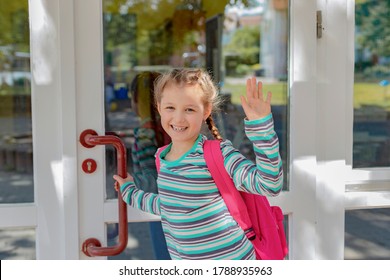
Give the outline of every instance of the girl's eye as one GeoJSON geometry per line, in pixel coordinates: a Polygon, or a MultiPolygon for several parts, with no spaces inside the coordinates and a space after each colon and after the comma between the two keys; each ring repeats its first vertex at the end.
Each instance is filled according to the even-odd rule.
{"type": "Polygon", "coordinates": [[[194,112],[195,110],[191,108],[187,108],[186,111],[189,112],[194,112]]]}
{"type": "Polygon", "coordinates": [[[164,109],[169,110],[174,110],[174,107],[172,106],[168,106],[164,109]]]}

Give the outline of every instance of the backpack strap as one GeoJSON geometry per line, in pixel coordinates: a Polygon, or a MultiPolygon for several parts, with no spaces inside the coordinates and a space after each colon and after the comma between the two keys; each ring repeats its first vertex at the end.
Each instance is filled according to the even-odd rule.
{"type": "Polygon", "coordinates": [[[206,140],[204,144],[204,155],[207,166],[230,213],[237,223],[244,231],[249,240],[255,240],[256,235],[253,229],[251,219],[250,219],[246,205],[240,193],[235,186],[233,181],[227,172],[224,164],[224,160],[221,149],[219,140],[206,140]]]}
{"type": "Polygon", "coordinates": [[[160,156],[161,152],[165,150],[169,144],[168,143],[167,145],[160,147],[155,154],[155,161],[157,172],[158,174],[160,170],[160,156]]]}

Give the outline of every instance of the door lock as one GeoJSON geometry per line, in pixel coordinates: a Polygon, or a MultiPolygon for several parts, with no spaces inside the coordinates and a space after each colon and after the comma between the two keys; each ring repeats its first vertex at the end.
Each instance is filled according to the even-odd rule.
{"type": "Polygon", "coordinates": [[[97,167],[97,164],[95,160],[90,158],[89,158],[85,160],[84,160],[82,164],[82,168],[85,173],[90,174],[96,171],[97,167]]]}

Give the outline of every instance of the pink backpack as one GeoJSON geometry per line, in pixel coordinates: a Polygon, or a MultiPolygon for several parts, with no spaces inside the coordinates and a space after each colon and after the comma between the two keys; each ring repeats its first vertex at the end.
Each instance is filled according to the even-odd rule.
{"type": "Polygon", "coordinates": [[[204,155],[206,163],[213,178],[227,206],[230,213],[251,241],[255,249],[257,259],[266,260],[282,260],[287,255],[288,250],[283,222],[284,217],[281,208],[277,206],[271,206],[265,196],[238,191],[226,170],[224,164],[224,160],[220,146],[220,141],[216,140],[206,140],[204,146],[204,155]]]}
{"type": "MultiPolygon", "coordinates": [[[[245,233],[247,237],[252,243],[255,249],[257,259],[266,260],[282,260],[288,254],[288,249],[284,230],[283,221],[284,217],[281,209],[277,206],[271,206],[265,196],[247,193],[238,191],[226,170],[219,140],[206,140],[204,146],[204,155],[206,163],[213,178],[225,202],[230,213],[235,220],[245,233]]],[[[157,170],[159,173],[160,167],[159,155],[167,146],[163,146],[156,154],[156,164],[157,170]]]]}

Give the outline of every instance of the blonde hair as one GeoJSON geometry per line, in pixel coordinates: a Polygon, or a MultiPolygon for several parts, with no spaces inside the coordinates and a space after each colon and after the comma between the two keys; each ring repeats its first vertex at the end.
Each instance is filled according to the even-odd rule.
{"type": "MultiPolygon", "coordinates": [[[[163,91],[167,85],[172,83],[180,86],[189,85],[199,85],[203,92],[204,93],[203,100],[205,107],[211,105],[213,112],[217,111],[221,102],[219,97],[217,88],[211,78],[209,74],[205,71],[200,69],[175,68],[168,72],[163,74],[156,79],[154,89],[154,98],[156,106],[161,102],[162,96],[163,91]]],[[[217,127],[216,126],[212,117],[211,113],[206,120],[206,123],[211,133],[215,139],[222,140],[222,138],[217,127]]]]}

